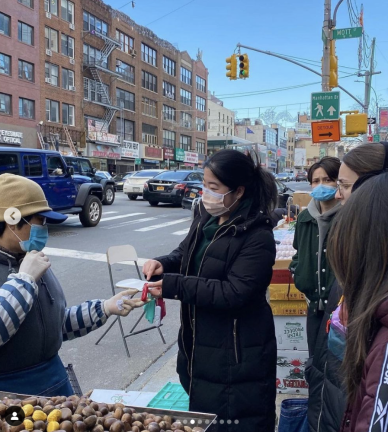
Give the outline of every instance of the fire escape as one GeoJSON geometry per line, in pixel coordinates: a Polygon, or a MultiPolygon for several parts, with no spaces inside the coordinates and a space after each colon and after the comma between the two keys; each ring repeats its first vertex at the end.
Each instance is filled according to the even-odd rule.
{"type": "Polygon", "coordinates": [[[119,108],[118,106],[113,105],[106,84],[102,81],[100,73],[101,71],[117,77],[121,76],[107,67],[104,67],[104,63],[107,62],[109,56],[113,50],[121,46],[120,42],[103,34],[93,30],[88,33],[94,35],[103,40],[105,44],[100,51],[100,56],[91,62],[84,59],[84,72],[88,69],[92,77],[93,81],[84,76],[84,95],[86,92],[89,96],[91,90],[96,94],[95,100],[87,99],[91,102],[105,107],[105,112],[102,121],[101,131],[109,131],[109,126],[119,108]],[[94,87],[91,89],[89,87],[90,86],[94,87]]]}

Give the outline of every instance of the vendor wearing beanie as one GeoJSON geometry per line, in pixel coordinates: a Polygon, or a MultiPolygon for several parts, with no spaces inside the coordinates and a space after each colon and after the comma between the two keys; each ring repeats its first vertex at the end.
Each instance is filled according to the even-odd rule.
{"type": "Polygon", "coordinates": [[[78,306],[67,308],[63,290],[51,269],[49,259],[42,251],[48,239],[48,231],[46,223],[61,223],[68,217],[56,212],[49,207],[43,191],[37,183],[23,177],[11,174],[1,174],[0,179],[0,391],[25,394],[52,396],[58,395],[69,396],[74,393],[58,353],[63,341],[83,336],[105,324],[110,315],[127,316],[131,310],[145,304],[137,299],[121,299],[130,295],[130,291],[124,291],[108,300],[95,300],[87,301],[78,306]],[[21,218],[19,223],[10,223],[15,216],[13,210],[11,219],[7,219],[7,209],[12,208],[19,210],[21,218]],[[123,309],[117,305],[118,299],[123,301],[123,309]]]}

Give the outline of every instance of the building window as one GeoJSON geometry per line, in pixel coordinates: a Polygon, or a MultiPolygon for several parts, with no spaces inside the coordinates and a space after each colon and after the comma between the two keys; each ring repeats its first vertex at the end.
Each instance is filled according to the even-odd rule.
{"type": "Polygon", "coordinates": [[[84,77],[84,99],[89,100],[94,102],[107,103],[106,99],[105,94],[109,94],[109,86],[103,83],[101,89],[101,84],[93,80],[88,78],[84,77]]]}
{"type": "Polygon", "coordinates": [[[124,52],[131,54],[131,50],[133,49],[134,45],[134,39],[126,34],[118,30],[116,30],[116,39],[121,42],[121,47],[120,49],[124,52]]]}
{"type": "Polygon", "coordinates": [[[33,9],[34,7],[34,5],[33,0],[18,0],[18,3],[23,4],[23,5],[33,9]]]}
{"type": "Polygon", "coordinates": [[[19,59],[18,64],[18,77],[21,79],[26,80],[32,82],[34,82],[34,65],[28,62],[19,59]]]}
{"type": "Polygon", "coordinates": [[[26,24],[19,21],[18,24],[18,39],[19,41],[30,45],[34,45],[34,28],[26,24]]]}
{"type": "Polygon", "coordinates": [[[32,100],[21,98],[19,98],[19,117],[29,119],[34,119],[35,117],[35,102],[32,100]]]}
{"type": "Polygon", "coordinates": [[[62,19],[72,24],[74,24],[74,3],[68,0],[61,0],[61,15],[62,19]]]}
{"type": "Polygon", "coordinates": [[[50,13],[53,15],[57,16],[58,14],[58,0],[44,0],[44,3],[45,11],[50,13]]]}
{"type": "Polygon", "coordinates": [[[75,109],[74,105],[70,105],[65,103],[62,103],[62,122],[64,125],[75,126],[75,109]]]}
{"type": "Polygon", "coordinates": [[[174,100],[176,100],[176,89],[175,85],[172,84],[165,81],[163,81],[163,95],[168,98],[174,100]]]}
{"type": "Polygon", "coordinates": [[[165,120],[172,121],[176,121],[176,109],[172,107],[165,105],[163,105],[163,119],[165,120]]]}
{"type": "Polygon", "coordinates": [[[0,74],[11,75],[11,57],[7,55],[0,53],[0,74]]]}
{"type": "Polygon", "coordinates": [[[192,102],[192,93],[188,91],[181,88],[180,92],[180,96],[181,102],[182,103],[186,105],[191,106],[192,102]]]}
{"type": "Polygon", "coordinates": [[[75,86],[74,75],[74,71],[68,69],[62,68],[62,88],[68,90],[73,90],[73,89],[75,86]]]}
{"type": "Polygon", "coordinates": [[[121,89],[120,88],[116,88],[116,92],[117,106],[121,108],[133,111],[135,111],[135,94],[121,89]]]}
{"type": "Polygon", "coordinates": [[[132,65],[127,64],[120,60],[116,60],[116,72],[120,74],[122,79],[132,84],[135,84],[135,69],[132,65]]]}
{"type": "Polygon", "coordinates": [[[206,93],[206,80],[197,75],[196,78],[196,86],[197,90],[201,91],[202,92],[206,93]]]}
{"type": "Polygon", "coordinates": [[[74,58],[74,38],[73,38],[62,33],[61,38],[61,52],[62,54],[71,58],[74,58]]]}
{"type": "Polygon", "coordinates": [[[192,125],[192,115],[185,112],[181,112],[181,126],[186,128],[191,129],[192,125]]]}
{"type": "Polygon", "coordinates": [[[55,30],[48,27],[45,27],[45,37],[46,49],[52,50],[53,51],[58,52],[58,31],[55,30]]]}
{"type": "Polygon", "coordinates": [[[157,127],[147,124],[143,123],[142,126],[142,142],[144,143],[153,144],[157,144],[157,127]]]}
{"type": "Polygon", "coordinates": [[[197,131],[205,132],[206,130],[206,123],[205,119],[199,118],[197,116],[196,121],[196,125],[197,131]]]}
{"type": "Polygon", "coordinates": [[[176,133],[172,131],[167,130],[163,130],[163,146],[166,147],[175,148],[176,140],[176,133]]]}
{"type": "Polygon", "coordinates": [[[166,73],[170,75],[175,77],[176,75],[176,62],[169,58],[165,56],[163,56],[163,68],[166,73]]]}
{"type": "Polygon", "coordinates": [[[190,151],[191,149],[191,136],[181,135],[180,136],[180,148],[186,150],[186,151],[190,151]]]}
{"type": "Polygon", "coordinates": [[[157,118],[157,102],[148,98],[143,96],[142,99],[142,114],[152,117],[157,118]]]}
{"type": "Polygon", "coordinates": [[[205,108],[206,102],[207,101],[203,98],[199,96],[196,96],[196,109],[200,111],[205,112],[206,110],[206,106],[205,108]]]}
{"type": "Polygon", "coordinates": [[[181,66],[181,80],[184,84],[185,83],[189,85],[192,85],[192,72],[189,70],[181,66]]]}
{"type": "Polygon", "coordinates": [[[55,122],[59,123],[59,102],[47,99],[46,100],[46,120],[51,122],[55,122]]]}
{"type": "Polygon", "coordinates": [[[200,141],[196,141],[196,149],[197,153],[201,154],[205,154],[205,142],[200,141]]]}
{"type": "Polygon", "coordinates": [[[123,140],[134,141],[134,137],[135,123],[132,121],[119,118],[117,118],[116,123],[116,133],[121,136],[123,140]]]}
{"type": "Polygon", "coordinates": [[[83,47],[83,62],[88,65],[92,65],[99,64],[104,68],[108,68],[107,59],[102,60],[101,57],[101,51],[98,49],[93,47],[86,44],[84,44],[83,47]]]}
{"type": "Polygon", "coordinates": [[[146,89],[150,90],[157,93],[157,78],[156,76],[142,70],[142,87],[146,89]]]}
{"type": "Polygon", "coordinates": [[[10,36],[10,17],[0,12],[0,34],[8,36],[10,36]]]}
{"type": "Polygon", "coordinates": [[[89,13],[90,12],[83,11],[83,30],[86,31],[95,31],[104,35],[108,35],[108,24],[100,19],[89,13]]]}
{"type": "Polygon", "coordinates": [[[0,114],[4,114],[11,115],[12,113],[12,105],[11,100],[12,102],[11,95],[0,93],[0,114]]]}
{"type": "Polygon", "coordinates": [[[147,63],[148,63],[156,67],[157,65],[157,51],[153,49],[147,45],[143,43],[141,45],[141,59],[147,63]]]}
{"type": "Polygon", "coordinates": [[[59,84],[59,67],[56,65],[46,62],[45,65],[45,76],[46,82],[54,86],[58,86],[59,84]]]}

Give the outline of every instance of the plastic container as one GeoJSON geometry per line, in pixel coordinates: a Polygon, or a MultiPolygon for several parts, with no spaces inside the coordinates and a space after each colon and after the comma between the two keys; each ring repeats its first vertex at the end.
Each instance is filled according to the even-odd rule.
{"type": "Polygon", "coordinates": [[[180,384],[168,382],[157,394],[150,402],[146,407],[154,408],[169,409],[179,411],[189,411],[189,397],[188,395],[180,384]]]}

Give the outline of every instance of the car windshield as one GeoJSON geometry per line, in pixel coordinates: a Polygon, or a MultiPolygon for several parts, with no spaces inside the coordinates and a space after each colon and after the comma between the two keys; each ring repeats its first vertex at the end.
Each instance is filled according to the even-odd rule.
{"type": "Polygon", "coordinates": [[[286,173],[280,173],[277,175],[282,176],[287,176],[290,174],[286,173]]]}
{"type": "Polygon", "coordinates": [[[142,171],[137,173],[132,176],[134,177],[153,177],[160,173],[160,171],[150,171],[146,170],[148,171],[142,171]]]}
{"type": "Polygon", "coordinates": [[[155,177],[158,179],[177,180],[182,180],[186,178],[191,172],[189,171],[169,171],[162,173],[155,177]]]}

